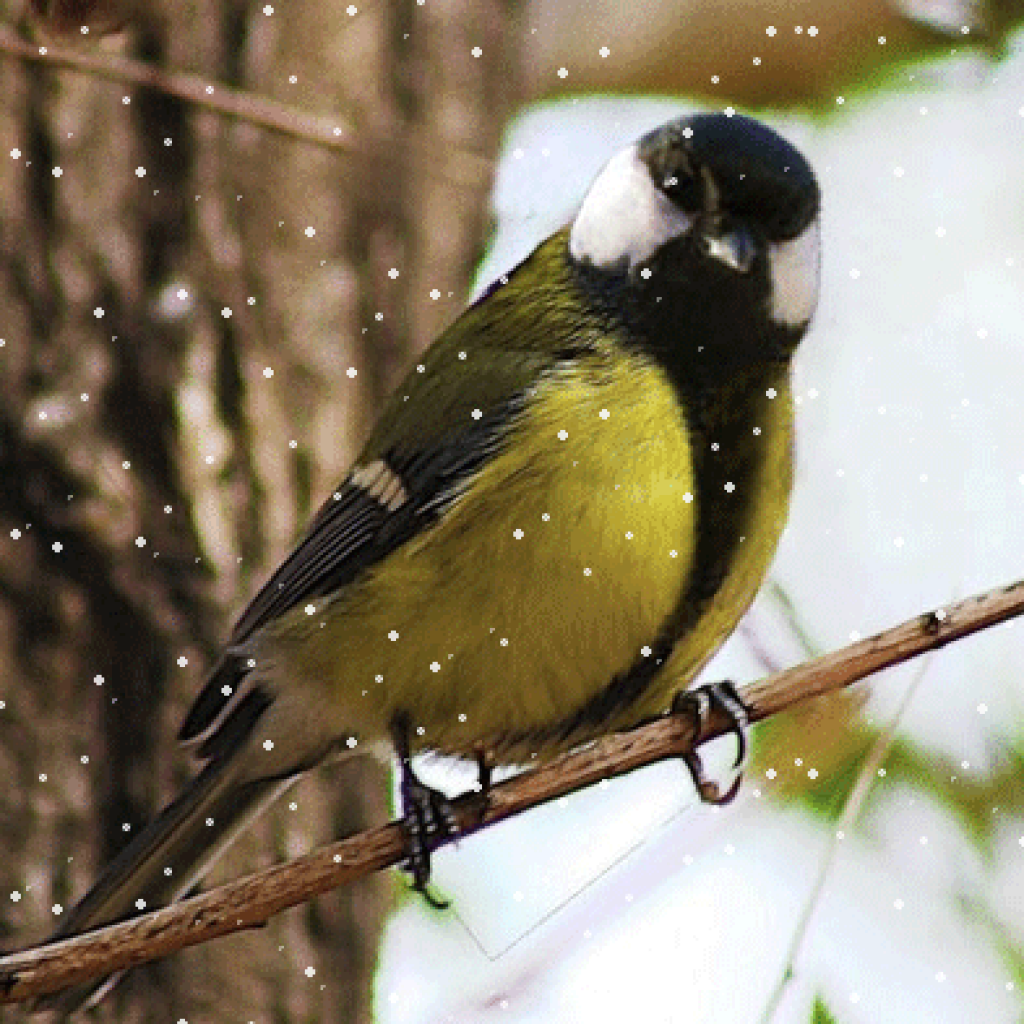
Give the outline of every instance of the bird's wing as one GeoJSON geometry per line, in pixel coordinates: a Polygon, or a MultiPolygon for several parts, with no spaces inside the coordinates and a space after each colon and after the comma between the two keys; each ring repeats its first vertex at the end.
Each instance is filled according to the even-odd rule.
{"type": "MultiPolygon", "coordinates": [[[[517,421],[526,389],[537,380],[538,365],[521,353],[502,353],[497,356],[503,387],[495,394],[494,359],[490,360],[491,375],[475,378],[468,373],[448,405],[442,405],[431,376],[411,375],[389,403],[358,464],[319,510],[306,534],[252,600],[234,626],[225,655],[194,702],[180,730],[178,739],[187,743],[205,737],[230,703],[238,704],[247,671],[244,644],[260,629],[301,604],[338,592],[387,555],[438,520],[463,491],[480,467],[500,449],[517,421]]],[[[208,757],[213,749],[204,744],[199,756],[208,757]]],[[[444,347],[433,359],[444,358],[444,347]]]]}
{"type": "Polygon", "coordinates": [[[396,448],[366,464],[359,464],[320,509],[304,537],[268,580],[239,618],[229,641],[230,646],[240,645],[267,623],[302,603],[337,592],[370,566],[434,522],[485,461],[500,448],[515,417],[517,399],[513,396],[478,420],[451,431],[427,446],[396,448]]]}

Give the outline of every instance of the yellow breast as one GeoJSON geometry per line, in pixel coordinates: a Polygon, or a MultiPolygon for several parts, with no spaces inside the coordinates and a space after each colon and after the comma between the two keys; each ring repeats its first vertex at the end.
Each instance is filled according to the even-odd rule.
{"type": "Polygon", "coordinates": [[[281,668],[308,677],[312,686],[330,678],[347,727],[378,735],[394,710],[404,707],[422,730],[421,745],[464,752],[480,741],[500,747],[502,735],[562,718],[637,659],[678,599],[693,552],[695,513],[686,431],[669,385],[655,366],[637,358],[628,373],[611,374],[611,363],[597,357],[574,363],[542,383],[504,452],[490,461],[442,520],[397,550],[335,602],[312,644],[294,644],[294,662],[287,648],[275,653],[292,663],[281,668]]]}
{"type": "MultiPolygon", "coordinates": [[[[333,602],[312,636],[274,652],[291,679],[332,688],[339,731],[352,730],[370,739],[384,735],[395,711],[406,711],[416,727],[415,746],[467,754],[482,744],[503,761],[525,761],[587,738],[586,729],[560,739],[550,727],[567,721],[638,661],[685,599],[696,550],[697,501],[690,436],[671,386],[656,363],[633,356],[627,373],[600,355],[569,363],[539,384],[511,438],[438,522],[399,548],[333,602]]],[[[625,726],[665,709],[673,693],[686,685],[735,625],[759,587],[781,530],[789,486],[789,397],[781,395],[764,427],[779,437],[763,470],[746,485],[757,489],[754,500],[774,508],[738,546],[723,585],[639,700],[589,731],[625,726]]]]}

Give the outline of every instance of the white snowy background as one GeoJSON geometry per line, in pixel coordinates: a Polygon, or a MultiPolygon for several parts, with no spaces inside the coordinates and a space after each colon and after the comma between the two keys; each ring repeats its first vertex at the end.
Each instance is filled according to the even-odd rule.
{"type": "MultiPolygon", "coordinates": [[[[798,357],[798,470],[791,519],[771,575],[792,598],[801,624],[824,650],[968,595],[1024,576],[1024,49],[1023,39],[1000,64],[960,57],[900,72],[885,90],[837,99],[833,111],[804,116],[760,114],[801,147],[818,171],[824,195],[824,279],[820,311],[798,357]]],[[[441,916],[410,899],[392,919],[378,980],[378,1009],[383,1024],[617,1021],[743,1023],[760,1019],[825,855],[831,829],[801,805],[774,803],[765,773],[749,778],[742,797],[725,812],[696,807],[682,767],[663,764],[506,823],[437,856],[434,877],[454,908],[441,916]]],[[[1012,1022],[1024,1012],[1011,950],[1024,944],[1024,822],[993,806],[996,841],[987,855],[960,826],[949,805],[927,791],[886,777],[840,848],[776,1023],[809,1022],[813,998],[820,993],[840,1022],[1012,1022]]],[[[480,278],[481,286],[526,255],[537,242],[570,218],[594,173],[618,147],[689,107],[683,102],[580,99],[529,111],[509,131],[494,198],[499,232],[480,278]]],[[[923,757],[950,760],[965,783],[1003,768],[1024,721],[1024,625],[1016,623],[949,647],[931,658],[898,728],[923,757]]],[[[888,723],[920,665],[909,665],[873,680],[865,714],[877,727],[888,723]]],[[[744,634],[736,634],[704,676],[744,681],[764,674],[744,634]]],[[[763,642],[787,629],[770,595],[762,595],[747,621],[763,642]]],[[[795,645],[777,640],[791,661],[795,645]]]]}

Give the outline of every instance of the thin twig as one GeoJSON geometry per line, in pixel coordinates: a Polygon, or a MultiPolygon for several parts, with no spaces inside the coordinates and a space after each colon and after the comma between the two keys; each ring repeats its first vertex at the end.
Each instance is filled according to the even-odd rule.
{"type": "MultiPolygon", "coordinates": [[[[63,46],[38,45],[21,38],[8,26],[0,25],[0,54],[43,64],[56,69],[68,70],[135,87],[154,89],[210,112],[252,124],[277,133],[346,154],[354,154],[360,146],[359,132],[347,119],[339,115],[320,115],[192,74],[169,72],[145,63],[107,53],[89,53],[63,46]]],[[[402,142],[418,152],[423,173],[440,173],[457,185],[472,187],[490,179],[493,164],[488,158],[446,141],[423,134],[402,142]]]]}
{"type": "Polygon", "coordinates": [[[925,659],[906,690],[892,719],[878,735],[860,768],[854,785],[849,794],[835,828],[831,831],[828,845],[813,886],[792,935],[779,979],[762,1013],[761,1024],[771,1024],[779,1009],[786,991],[796,976],[796,968],[815,912],[838,855],[842,840],[849,834],[863,807],[878,772],[895,742],[899,725],[911,700],[931,665],[931,657],[925,659]]]}
{"type": "MultiPolygon", "coordinates": [[[[112,973],[231,932],[260,925],[276,913],[336,887],[404,860],[404,842],[400,824],[390,823],[159,911],[73,938],[0,958],[0,1003],[19,1002],[112,973]]],[[[970,598],[939,611],[927,613],[876,636],[747,686],[740,692],[756,722],[810,698],[841,689],[873,673],[1024,613],[1024,580],[1007,587],[970,598]]],[[[716,711],[696,736],[688,716],[668,716],[632,731],[603,738],[585,750],[563,756],[491,789],[484,809],[475,793],[456,800],[456,816],[465,834],[479,830],[529,808],[649,764],[690,752],[698,745],[731,730],[732,722],[716,711]]]]}

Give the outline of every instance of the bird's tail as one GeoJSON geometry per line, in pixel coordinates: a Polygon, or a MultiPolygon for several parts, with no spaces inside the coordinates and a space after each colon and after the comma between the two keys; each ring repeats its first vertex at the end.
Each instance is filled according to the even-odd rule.
{"type": "MultiPolygon", "coordinates": [[[[208,871],[241,831],[294,781],[296,774],[283,778],[245,779],[233,758],[215,758],[161,814],[112,861],[83,899],[66,914],[49,941],[70,937],[174,902],[188,892],[208,871]]],[[[67,1013],[99,1000],[121,975],[116,975],[39,998],[33,1006],[33,1010],[56,1010],[67,1013]]]]}

